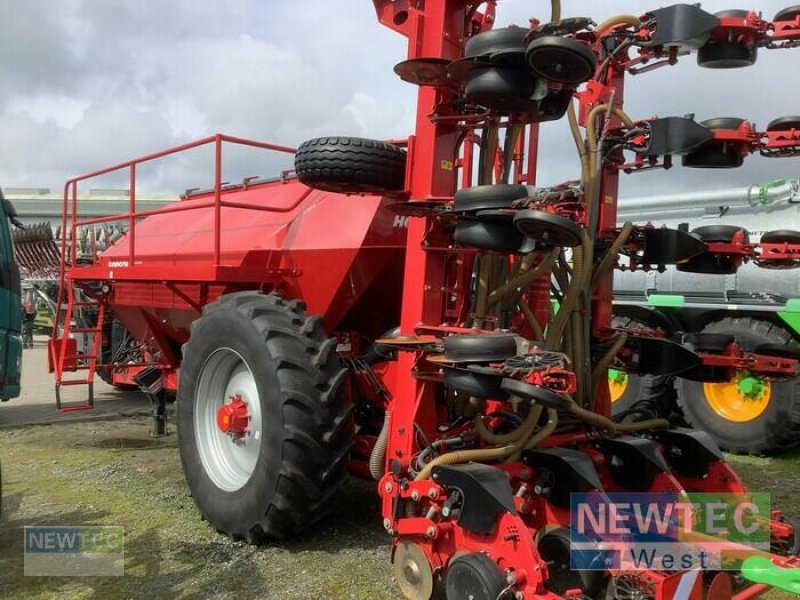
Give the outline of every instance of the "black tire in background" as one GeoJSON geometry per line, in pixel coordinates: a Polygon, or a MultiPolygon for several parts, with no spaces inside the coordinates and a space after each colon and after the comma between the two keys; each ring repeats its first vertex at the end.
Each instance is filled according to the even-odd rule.
{"type": "MultiPolygon", "coordinates": [[[[726,384],[708,384],[678,378],[676,384],[678,404],[687,422],[695,428],[708,432],[722,448],[739,453],[766,454],[787,450],[800,444],[800,379],[770,381],[766,406],[758,416],[745,421],[738,421],[728,418],[713,406],[714,385],[726,384]]],[[[706,326],[702,333],[716,333],[736,336],[745,350],[753,351],[758,345],[767,343],[787,345],[792,342],[792,336],[785,330],[769,322],[750,318],[726,318],[706,326]]]]}
{"type": "Polygon", "coordinates": [[[353,137],[323,137],[309,140],[300,145],[295,156],[295,170],[299,180],[310,187],[321,190],[342,193],[379,193],[404,190],[405,184],[406,162],[406,152],[400,147],[377,140],[353,137]]]}
{"type": "MultiPolygon", "coordinates": [[[[611,411],[612,417],[616,417],[629,410],[637,403],[646,403],[663,408],[664,416],[668,414],[674,399],[673,378],[668,376],[646,375],[639,375],[626,373],[624,388],[615,390],[622,394],[614,399],[614,388],[609,376],[609,385],[612,393],[611,411]]],[[[648,326],[643,323],[634,319],[619,316],[613,318],[612,327],[637,328],[643,328],[648,326]]]]}
{"type": "Polygon", "coordinates": [[[241,292],[224,296],[204,308],[202,317],[193,323],[191,337],[184,347],[178,395],[178,444],[184,472],[193,497],[203,517],[218,530],[234,538],[257,544],[267,538],[281,538],[302,531],[326,515],[344,478],[344,470],[351,443],[346,431],[350,406],[346,401],[341,383],[345,373],[335,352],[335,339],[328,338],[321,328],[319,318],[306,315],[304,303],[255,292],[241,292]],[[249,370],[256,388],[261,418],[260,444],[254,469],[248,480],[238,489],[227,491],[215,482],[200,456],[197,428],[206,426],[201,422],[203,400],[199,396],[203,377],[215,375],[204,370],[216,352],[229,352],[237,354],[249,370]]]}

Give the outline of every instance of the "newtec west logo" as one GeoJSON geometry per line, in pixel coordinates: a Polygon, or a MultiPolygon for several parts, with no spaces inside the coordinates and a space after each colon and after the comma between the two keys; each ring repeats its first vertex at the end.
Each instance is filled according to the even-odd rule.
{"type": "Polygon", "coordinates": [[[122,527],[112,526],[86,526],[82,527],[24,527],[24,565],[25,575],[36,576],[65,576],[124,575],[124,531],[122,527]]]}
{"type": "Polygon", "coordinates": [[[571,561],[573,569],[590,570],[618,569],[625,570],[738,570],[750,551],[770,550],[770,494],[672,494],[588,493],[571,495],[571,561]]]}

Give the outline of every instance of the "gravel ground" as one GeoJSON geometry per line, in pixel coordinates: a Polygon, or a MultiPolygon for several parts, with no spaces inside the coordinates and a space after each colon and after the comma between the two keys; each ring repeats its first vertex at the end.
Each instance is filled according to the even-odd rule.
{"type": "Polygon", "coordinates": [[[373,484],[351,481],[335,514],[324,525],[294,541],[257,548],[230,541],[200,521],[182,477],[174,434],[160,441],[150,439],[148,418],[39,426],[3,431],[0,435],[0,454],[3,464],[3,522],[0,531],[0,598],[193,598],[374,599],[399,598],[391,578],[388,539],[381,527],[373,484]],[[23,576],[22,527],[26,525],[120,525],[125,527],[126,575],[120,578],[59,578],[23,576]]]}
{"type": "MultiPolygon", "coordinates": [[[[118,420],[34,426],[0,431],[0,454],[3,464],[3,521],[0,527],[0,598],[151,598],[270,598],[292,600],[354,599],[387,600],[401,597],[391,577],[388,538],[381,528],[374,484],[351,481],[334,516],[322,526],[293,541],[257,548],[230,541],[200,521],[182,477],[174,434],[160,440],[150,439],[148,418],[130,418],[118,420]],[[56,578],[23,576],[23,525],[93,525],[125,526],[126,576],[117,578],[56,578]]],[[[772,491],[777,502],[791,514],[800,514],[800,481],[797,476],[800,456],[777,458],[731,457],[744,478],[756,490],[772,491]]],[[[770,600],[789,598],[794,596],[770,593],[770,600]]]]}

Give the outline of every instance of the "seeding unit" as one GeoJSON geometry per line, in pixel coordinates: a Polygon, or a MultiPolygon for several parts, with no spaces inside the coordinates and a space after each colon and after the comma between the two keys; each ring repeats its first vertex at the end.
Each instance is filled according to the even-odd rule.
{"type": "MultiPolygon", "coordinates": [[[[561,19],[558,0],[548,23],[532,20],[529,27],[495,28],[495,1],[373,0],[380,23],[409,38],[409,57],[394,69],[403,80],[419,86],[416,133],[402,144],[334,137],[308,141],[295,152],[295,176],[223,184],[223,148],[226,142],[288,153],[293,149],[219,135],[67,182],[63,230],[72,227],[71,248],[62,240],[62,289],[50,355],[58,386],[92,383],[95,370],[105,368],[117,384],[136,384],[151,393],[159,412],[170,391],[177,391],[179,444],[186,478],[201,513],[216,529],[252,543],[305,530],[328,512],[345,471],[378,480],[384,527],[392,539],[396,579],[407,598],[429,599],[439,579],[448,599],[549,598],[753,598],[767,589],[766,583],[746,584],[739,571],[625,570],[605,562],[599,570],[570,568],[570,494],[576,492],[729,493],[747,497],[747,489],[708,436],[658,419],[616,422],[609,417],[608,368],[720,382],[740,370],[775,379],[797,376],[800,353],[784,345],[745,346],[735,336],[699,334],[674,340],[653,327],[613,328],[611,310],[613,269],[650,270],[673,264],[693,273],[729,273],[748,260],[767,270],[800,266],[800,232],[777,230],[753,245],[743,227],[703,227],[690,233],[647,224],[616,226],[619,173],[669,167],[677,155],[688,168],[736,168],[750,152],[776,158],[800,153],[800,117],[780,118],[761,131],[745,119],[631,118],[623,110],[625,76],[668,66],[696,51],[700,67],[728,68],[752,65],[760,48],[793,47],[800,41],[800,6],[780,12],[771,23],[753,11],[705,12],[696,6],[678,5],[597,23],[587,18],[561,19]],[[125,216],[128,233],[104,253],[78,264],[74,228],[103,222],[77,220],[78,183],[121,168],[130,173],[131,211],[125,216]],[[136,172],[140,164],[203,144],[215,147],[215,186],[158,211],[136,212],[136,172]],[[538,123],[567,117],[582,166],[580,181],[536,187],[538,123]],[[126,360],[108,360],[106,335],[111,313],[132,339],[126,360]],[[74,333],[88,334],[93,348],[76,351],[74,333]],[[88,309],[94,318],[77,328],[76,315],[88,309]]],[[[777,568],[797,565],[798,535],[775,510],[769,521],[771,554],[725,541],[731,555],[767,557],[777,568]]]]}

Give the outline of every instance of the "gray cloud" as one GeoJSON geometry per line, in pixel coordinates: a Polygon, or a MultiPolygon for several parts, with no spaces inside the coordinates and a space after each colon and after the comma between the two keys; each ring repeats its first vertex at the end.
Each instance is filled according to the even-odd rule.
{"type": "MultiPolygon", "coordinates": [[[[403,137],[413,128],[415,88],[396,79],[390,68],[405,57],[405,40],[377,24],[369,0],[279,2],[166,0],[158,3],[114,0],[7,1],[0,25],[0,76],[5,93],[0,96],[0,182],[7,186],[60,186],[66,177],[218,131],[294,145],[309,137],[328,134],[403,137]]],[[[626,108],[634,118],[695,113],[698,119],[730,115],[750,118],[762,125],[777,116],[796,113],[796,85],[792,77],[798,51],[764,51],[755,68],[717,72],[697,68],[689,58],[677,66],[630,79],[626,108]]],[[[769,160],[751,156],[743,169],[723,173],[682,169],[625,177],[624,194],[667,192],[704,187],[720,187],[797,174],[797,160],[769,160]]],[[[202,156],[186,156],[143,171],[143,186],[161,191],[208,185],[211,164],[202,156]]],[[[551,183],[576,176],[577,160],[564,122],[543,125],[540,182],[551,183]]],[[[286,166],[285,158],[264,159],[251,153],[230,157],[228,179],[272,171],[286,166]]],[[[525,24],[532,10],[545,19],[550,3],[504,0],[498,8],[498,24],[525,24]]],[[[608,2],[564,1],[565,16],[587,12],[599,20],[609,15],[608,2]]],[[[641,13],[665,2],[626,2],[625,12],[641,13]]],[[[757,3],[768,19],[785,5],[770,0],[757,3]]],[[[703,4],[711,12],[731,7],[717,0],[703,4]]]]}

